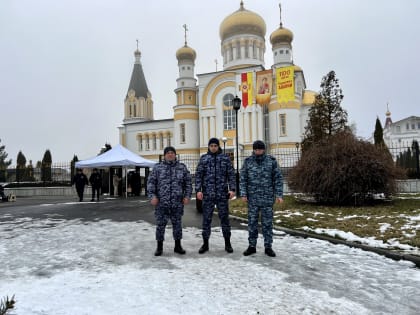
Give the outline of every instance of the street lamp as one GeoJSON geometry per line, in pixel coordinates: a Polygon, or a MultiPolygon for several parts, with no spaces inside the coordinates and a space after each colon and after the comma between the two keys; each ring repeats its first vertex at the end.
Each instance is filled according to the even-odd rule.
{"type": "Polygon", "coordinates": [[[223,143],[223,152],[225,155],[225,146],[227,141],[227,137],[222,137],[221,139],[223,143]]]}
{"type": "Polygon", "coordinates": [[[236,97],[233,100],[233,109],[235,110],[236,116],[235,114],[236,122],[236,193],[238,197],[239,195],[239,154],[238,131],[238,110],[240,109],[241,105],[241,100],[238,96],[234,96],[236,97]]]}

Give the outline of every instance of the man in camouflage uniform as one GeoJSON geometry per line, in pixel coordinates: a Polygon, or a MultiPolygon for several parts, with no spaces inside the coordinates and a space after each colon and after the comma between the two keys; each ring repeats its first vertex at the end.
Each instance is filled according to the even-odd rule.
{"type": "Polygon", "coordinates": [[[155,252],[155,256],[162,256],[165,230],[168,221],[170,218],[173,228],[173,237],[175,241],[174,253],[185,254],[185,250],[181,247],[182,231],[182,217],[184,213],[184,205],[188,203],[191,198],[192,190],[191,175],[187,168],[184,164],[176,160],[176,149],[170,146],[164,149],[164,160],[160,163],[154,166],[152,171],[148,179],[147,186],[148,196],[152,205],[155,206],[156,232],[157,248],[155,252]]]}
{"type": "Polygon", "coordinates": [[[210,138],[208,145],[208,152],[201,156],[199,163],[196,170],[195,181],[195,187],[197,194],[197,199],[203,200],[203,213],[202,230],[203,244],[199,250],[200,255],[209,250],[209,239],[211,232],[211,223],[215,205],[216,205],[221,223],[222,231],[225,241],[225,250],[229,253],[234,252],[230,242],[231,232],[229,218],[228,199],[235,197],[235,179],[233,167],[229,157],[222,152],[218,138],[210,138]]]}
{"type": "Polygon", "coordinates": [[[243,201],[248,202],[248,217],[249,247],[243,254],[246,256],[256,253],[256,247],[258,235],[258,220],[259,212],[261,211],[262,230],[264,239],[265,254],[271,257],[275,257],[275,253],[272,249],[273,235],[273,207],[274,202],[283,202],[283,179],[277,162],[274,157],[265,154],[265,145],[263,141],[258,140],[253,143],[253,154],[249,157],[245,159],[240,175],[240,194],[243,201]]]}

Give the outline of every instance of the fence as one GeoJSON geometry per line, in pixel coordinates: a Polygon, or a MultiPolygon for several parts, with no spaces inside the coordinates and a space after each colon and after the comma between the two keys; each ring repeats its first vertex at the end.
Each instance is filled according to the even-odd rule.
{"type": "MultiPolygon", "coordinates": [[[[287,176],[290,170],[296,165],[300,158],[301,151],[296,149],[290,148],[281,148],[277,149],[271,150],[270,155],[276,158],[284,176],[287,176]]],[[[198,164],[200,157],[198,154],[183,154],[178,156],[178,159],[186,165],[192,175],[195,175],[196,168],[198,164]]],[[[230,158],[235,169],[237,168],[237,162],[239,163],[239,171],[243,164],[245,159],[252,154],[252,151],[247,152],[243,152],[243,154],[240,154],[237,161],[235,156],[233,151],[227,151],[226,153],[230,158]]]]}
{"type": "MultiPolygon", "coordinates": [[[[407,145],[389,147],[388,149],[397,165],[408,170],[413,170],[414,176],[411,178],[420,178],[418,167],[419,163],[419,151],[414,148],[407,145]]],[[[33,167],[30,165],[23,170],[14,168],[7,169],[4,174],[0,174],[0,182],[29,182],[42,183],[42,169],[39,167],[33,167]],[[22,176],[18,179],[17,176],[20,171],[22,176]]],[[[301,156],[300,148],[274,148],[268,153],[276,158],[282,171],[283,176],[287,179],[289,172],[297,163],[301,156]]],[[[66,182],[70,183],[73,175],[71,168],[71,163],[67,162],[53,163],[51,166],[51,182],[66,182]]],[[[192,175],[194,175],[200,158],[200,154],[180,154],[177,159],[186,164],[192,175]]],[[[226,154],[229,155],[235,170],[239,162],[239,171],[242,166],[245,158],[251,155],[253,151],[241,151],[237,162],[234,150],[226,150],[226,154]]],[[[142,177],[147,177],[146,172],[142,169],[140,170],[142,177]]]]}
{"type": "Polygon", "coordinates": [[[388,149],[391,155],[397,166],[398,166],[406,170],[407,176],[410,178],[420,178],[420,157],[419,146],[417,141],[413,141],[411,145],[409,143],[398,145],[394,145],[393,147],[389,147],[388,149]]]}
{"type": "Polygon", "coordinates": [[[0,179],[0,181],[9,182],[35,182],[39,183],[45,181],[52,182],[70,182],[72,174],[71,169],[71,163],[67,162],[59,162],[57,163],[52,163],[51,167],[43,169],[40,167],[34,167],[30,164],[24,168],[8,168],[3,175],[4,178],[0,179]],[[43,180],[42,176],[43,172],[50,174],[46,176],[45,180],[43,180]]]}

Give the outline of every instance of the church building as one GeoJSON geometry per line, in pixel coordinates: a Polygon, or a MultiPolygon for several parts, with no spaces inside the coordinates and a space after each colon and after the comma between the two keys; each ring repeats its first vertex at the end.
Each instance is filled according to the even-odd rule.
{"type": "Polygon", "coordinates": [[[385,124],[383,130],[383,138],[385,143],[390,150],[395,161],[399,154],[404,152],[411,148],[414,140],[420,143],[420,116],[412,116],[393,122],[391,117],[391,113],[388,108],[386,113],[386,117],[385,124]]]}
{"type": "MultiPolygon", "coordinates": [[[[171,145],[175,147],[180,160],[198,161],[200,155],[206,152],[208,140],[212,137],[219,138],[222,148],[235,159],[237,144],[240,159],[252,153],[252,143],[256,140],[263,140],[267,145],[267,151],[272,154],[280,154],[281,150],[297,148],[301,141],[308,118],[308,109],[314,104],[315,92],[307,90],[303,69],[294,63],[292,42],[294,37],[292,31],[284,27],[281,20],[281,9],[279,27],[268,26],[273,29],[269,38],[269,48],[273,53],[273,59],[268,67],[265,66],[266,38],[266,25],[264,19],[258,14],[246,8],[241,0],[238,10],[230,14],[221,22],[219,30],[223,69],[219,71],[195,74],[196,51],[188,46],[185,26],[185,44],[175,52],[180,75],[176,78],[176,85],[173,110],[173,119],[155,120],[153,114],[153,101],[142,69],[141,54],[138,48],[134,53],[135,59],[133,71],[124,103],[124,118],[119,130],[120,144],[148,159],[158,160],[165,146],[171,145]],[[233,107],[233,100],[237,95],[241,100],[241,108],[236,112],[233,107]]],[[[191,170],[196,166],[187,164],[191,170]]]]}

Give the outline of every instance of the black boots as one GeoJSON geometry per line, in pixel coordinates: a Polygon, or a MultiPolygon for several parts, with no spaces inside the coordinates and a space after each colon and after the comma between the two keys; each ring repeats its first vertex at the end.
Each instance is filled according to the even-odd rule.
{"type": "Polygon", "coordinates": [[[202,254],[208,251],[209,249],[209,243],[208,239],[203,239],[203,245],[201,246],[199,250],[199,254],[202,254]]]}
{"type": "MultiPolygon", "coordinates": [[[[203,254],[208,251],[209,251],[209,240],[207,239],[203,239],[203,244],[200,248],[199,250],[199,254],[203,254]]],[[[231,237],[225,237],[225,251],[229,253],[233,253],[233,249],[231,245],[230,238],[231,237]]]]}
{"type": "Polygon", "coordinates": [[[265,250],[265,254],[270,257],[275,257],[276,255],[274,251],[273,251],[271,247],[269,248],[270,247],[266,247],[265,250]]]}
{"type": "MultiPolygon", "coordinates": [[[[186,251],[182,248],[181,244],[181,240],[175,240],[175,243],[174,252],[182,255],[186,253],[186,251]]],[[[156,256],[161,256],[163,252],[163,241],[157,241],[157,246],[156,250],[154,254],[156,256]]]]}
{"type": "Polygon", "coordinates": [[[181,244],[181,240],[175,240],[175,243],[174,252],[182,255],[186,253],[186,251],[182,248],[181,244]]]}
{"type": "Polygon", "coordinates": [[[229,253],[233,253],[233,249],[231,245],[230,238],[231,237],[225,237],[225,251],[229,253]]]}
{"type": "Polygon", "coordinates": [[[163,251],[163,241],[157,241],[157,248],[154,254],[156,256],[161,256],[163,251]]]}
{"type": "MultiPolygon", "coordinates": [[[[243,253],[244,256],[248,256],[256,253],[256,248],[252,246],[249,246],[243,253]]],[[[265,254],[270,257],[276,257],[276,255],[274,251],[273,251],[271,247],[266,247],[265,250],[265,254]]]]}
{"type": "Polygon", "coordinates": [[[256,248],[252,246],[249,246],[243,253],[244,256],[248,256],[256,253],[256,248]]]}

